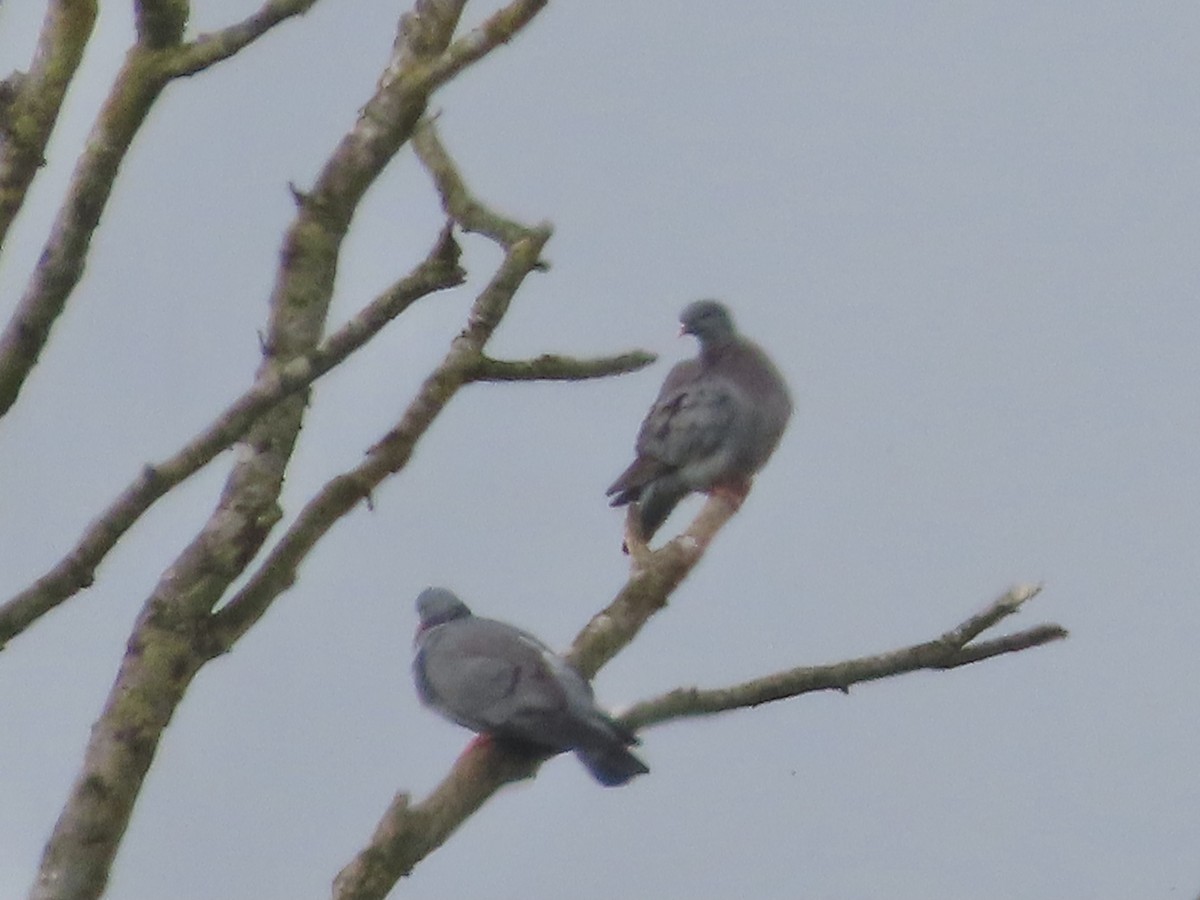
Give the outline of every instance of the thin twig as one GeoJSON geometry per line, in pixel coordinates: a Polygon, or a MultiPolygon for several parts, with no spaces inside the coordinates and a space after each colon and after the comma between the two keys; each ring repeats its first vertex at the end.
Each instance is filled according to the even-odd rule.
{"type": "Polygon", "coordinates": [[[526,227],[490,209],[467,188],[440,140],[433,119],[427,117],[420,122],[413,135],[413,149],[434,181],[445,212],[461,225],[464,231],[480,233],[506,248],[526,235],[526,227]]]}
{"type": "Polygon", "coordinates": [[[545,354],[531,360],[498,360],[485,356],[481,357],[470,377],[473,382],[506,382],[540,380],[584,380],[634,372],[651,364],[656,360],[656,355],[642,351],[631,351],[619,355],[582,359],[553,354],[545,354]]]}
{"type": "MultiPolygon", "coordinates": [[[[677,688],[658,697],[637,703],[620,716],[621,721],[634,730],[682,718],[702,716],[750,707],[824,690],[846,691],[852,685],[921,670],[948,670],[1005,654],[1043,645],[1067,637],[1067,631],[1057,624],[1044,625],[992,640],[973,644],[966,637],[957,643],[948,641],[946,636],[886,653],[863,657],[829,665],[797,667],[732,686],[717,689],[677,688]]],[[[981,614],[973,617],[946,634],[956,635],[979,634],[978,623],[986,620],[990,628],[1041,589],[1023,586],[1006,593],[981,614]]]]}
{"type": "Polygon", "coordinates": [[[987,608],[941,636],[938,640],[947,646],[960,649],[977,636],[1003,619],[1019,610],[1022,605],[1037,595],[1042,589],[1041,584],[1029,584],[1015,587],[999,598],[987,608]]]}
{"type": "Polygon", "coordinates": [[[200,35],[193,41],[180,47],[172,57],[169,67],[173,76],[190,76],[232,56],[270,31],[274,27],[290,18],[306,13],[316,4],[317,0],[268,0],[261,8],[242,21],[217,31],[200,35]]]}

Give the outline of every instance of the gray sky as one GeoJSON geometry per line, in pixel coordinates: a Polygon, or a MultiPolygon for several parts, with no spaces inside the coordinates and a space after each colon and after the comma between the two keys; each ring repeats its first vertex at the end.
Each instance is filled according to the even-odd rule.
{"type": "MultiPolygon", "coordinates": [[[[642,756],[654,771],[622,790],[600,790],[570,757],[550,762],[534,783],[506,789],[395,892],[410,897],[1050,898],[1194,897],[1200,889],[1200,696],[1195,667],[1200,522],[1197,253],[1200,230],[1200,7],[1190,3],[800,4],[614,3],[552,5],[523,36],[437,96],[443,137],[478,194],[526,221],[552,220],[551,271],[528,283],[491,349],[503,356],[650,348],[665,358],[639,375],[594,384],[470,388],[433,428],[407,471],[331,532],[263,623],[231,655],[203,671],[165,737],[115,869],[108,896],[117,900],[318,897],[368,836],[396,789],[423,795],[444,773],[469,736],[418,707],[408,673],[414,594],[431,582],[452,586],[481,613],[517,622],[560,647],[624,582],[619,513],[606,508],[602,491],[630,459],[634,431],[670,363],[694,349],[674,339],[676,312],[696,296],[719,295],[786,371],[798,404],[792,428],[746,504],[669,606],[597,680],[598,697],[614,708],[680,684],[715,686],[796,664],[828,662],[926,639],[954,625],[1015,582],[1045,580],[1046,590],[1011,626],[1058,620],[1073,631],[1069,642],[950,673],[919,675],[645,732],[642,756]]],[[[371,90],[393,40],[397,3],[327,3],[217,70],[171,87],[129,157],[81,286],[20,403],[0,430],[0,586],[5,597],[41,573],[144,462],[164,457],[249,383],[289,201],[287,181],[305,186],[371,90]]],[[[24,892],[114,674],[134,615],[165,565],[206,517],[229,464],[228,454],[150,514],[102,567],[95,585],[0,654],[0,897],[24,892]]],[[[442,353],[498,255],[485,241],[464,238],[470,286],[423,302],[318,389],[285,494],[289,517],[315,487],[351,464],[396,419],[421,376],[442,353]]],[[[333,321],[344,319],[425,253],[441,220],[434,194],[406,151],[363,204],[340,267],[333,321]]],[[[0,308],[7,314],[36,257],[76,154],[129,38],[128,9],[109,4],[39,181],[0,266],[0,308]]],[[[26,66],[41,12],[31,3],[0,7],[0,73],[26,66]]],[[[198,29],[220,26],[258,4],[215,0],[198,9],[198,29]]]]}

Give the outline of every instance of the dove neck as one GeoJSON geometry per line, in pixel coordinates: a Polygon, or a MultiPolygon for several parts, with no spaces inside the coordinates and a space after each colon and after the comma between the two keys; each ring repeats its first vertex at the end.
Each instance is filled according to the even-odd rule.
{"type": "Polygon", "coordinates": [[[700,343],[700,357],[702,362],[707,365],[715,364],[727,356],[736,343],[732,338],[710,338],[700,343]]]}

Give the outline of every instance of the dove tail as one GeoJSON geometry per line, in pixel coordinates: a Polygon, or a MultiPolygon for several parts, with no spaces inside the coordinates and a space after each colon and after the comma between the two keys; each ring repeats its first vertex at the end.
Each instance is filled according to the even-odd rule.
{"type": "Polygon", "coordinates": [[[644,487],[638,501],[638,517],[643,539],[649,541],[666,520],[677,505],[691,490],[685,483],[675,474],[658,478],[644,487]]]}
{"type": "Polygon", "coordinates": [[[599,783],[607,787],[623,785],[638,775],[649,773],[648,767],[624,746],[615,741],[600,747],[580,748],[576,751],[579,759],[599,783]]]}

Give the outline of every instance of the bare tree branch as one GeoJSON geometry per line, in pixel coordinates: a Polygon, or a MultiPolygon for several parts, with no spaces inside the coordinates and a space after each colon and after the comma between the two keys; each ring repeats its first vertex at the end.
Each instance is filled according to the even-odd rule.
{"type": "Polygon", "coordinates": [[[859,658],[829,665],[799,667],[721,689],[678,688],[652,699],[637,703],[620,716],[621,721],[635,730],[681,718],[707,715],[764,704],[812,692],[834,689],[847,692],[851,685],[921,670],[946,670],[974,663],[1000,655],[1038,646],[1067,637],[1067,631],[1058,625],[1044,625],[990,641],[973,644],[966,643],[975,636],[1017,610],[1019,606],[1037,594],[1041,588],[1022,586],[1013,589],[997,600],[984,612],[937,639],[886,653],[859,658]]]}
{"type": "Polygon", "coordinates": [[[38,170],[44,163],[44,153],[57,118],[67,89],[76,72],[93,29],[98,7],[96,0],[50,0],[32,63],[28,73],[14,73],[5,80],[5,96],[0,99],[0,248],[38,170]]]}
{"type": "Polygon", "coordinates": [[[151,505],[238,440],[262,413],[286,396],[306,387],[349,357],[415,301],[431,293],[461,284],[465,276],[458,264],[459,250],[448,225],[427,257],[409,275],[395,283],[310,354],[298,356],[280,368],[265,370],[251,387],[170,458],[145,468],[87,528],[72,549],[41,578],[0,606],[0,648],[46,613],[92,583],[97,566],[151,505]]]}
{"type": "Polygon", "coordinates": [[[581,359],[552,354],[544,354],[534,359],[515,361],[498,360],[482,355],[470,376],[471,381],[492,381],[497,382],[539,380],[583,380],[633,372],[653,363],[657,357],[653,354],[642,351],[632,351],[623,354],[589,359],[581,359]]]}
{"type": "Polygon", "coordinates": [[[215,32],[202,34],[193,41],[180,47],[168,66],[173,76],[190,76],[232,56],[289,18],[304,14],[316,4],[317,0],[268,0],[260,9],[242,21],[215,32]]]}

